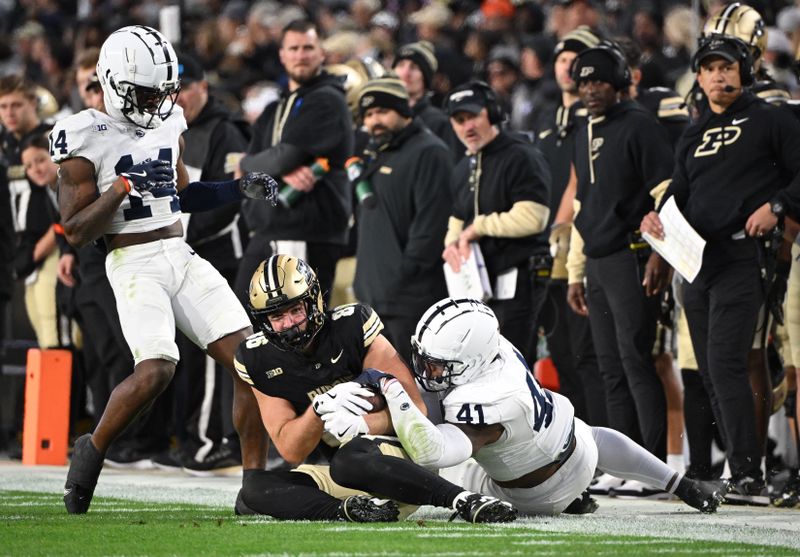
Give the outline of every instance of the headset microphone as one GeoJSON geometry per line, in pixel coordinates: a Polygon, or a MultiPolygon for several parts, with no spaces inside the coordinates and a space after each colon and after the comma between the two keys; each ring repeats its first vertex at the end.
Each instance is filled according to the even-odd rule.
{"type": "Polygon", "coordinates": [[[726,85],[723,89],[723,91],[727,93],[731,93],[736,91],[740,89],[740,87],[735,87],[731,85],[726,85]]]}

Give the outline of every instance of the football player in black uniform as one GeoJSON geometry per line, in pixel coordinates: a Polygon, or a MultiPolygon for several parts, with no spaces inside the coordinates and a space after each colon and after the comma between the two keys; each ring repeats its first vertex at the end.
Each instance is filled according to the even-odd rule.
{"type": "Polygon", "coordinates": [[[394,375],[411,394],[413,402],[423,413],[426,409],[412,376],[393,346],[381,333],[383,326],[376,312],[364,304],[348,304],[326,312],[317,276],[302,259],[276,254],[259,265],[249,287],[249,309],[259,331],[241,344],[234,362],[240,377],[253,388],[265,427],[283,459],[299,466],[290,472],[246,470],[236,509],[240,513],[268,514],[276,518],[300,520],[345,520],[367,522],[398,520],[398,507],[391,501],[382,501],[365,494],[373,493],[409,504],[451,507],[464,518],[474,522],[503,522],[515,519],[517,511],[507,503],[464,490],[406,459],[398,439],[389,436],[393,432],[388,410],[367,413],[374,407],[366,398],[373,394],[355,380],[370,367],[394,375]],[[330,466],[302,464],[316,447],[330,460],[330,466]]]}

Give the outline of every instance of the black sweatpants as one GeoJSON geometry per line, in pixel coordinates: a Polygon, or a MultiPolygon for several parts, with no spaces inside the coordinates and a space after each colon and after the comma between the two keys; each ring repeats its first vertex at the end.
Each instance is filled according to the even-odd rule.
{"type": "MultiPolygon", "coordinates": [[[[704,260],[702,269],[693,283],[684,283],[683,292],[684,309],[699,369],[710,398],[726,448],[726,453],[732,474],[738,476],[760,477],[761,452],[756,431],[755,404],[747,369],[747,356],[752,345],[760,307],[763,303],[763,294],[759,268],[751,239],[741,241],[741,256],[751,253],[751,258],[720,262],[720,256],[709,262],[704,260]]],[[[715,247],[709,244],[706,248],[706,254],[715,247]]]]}
{"type": "Polygon", "coordinates": [[[531,346],[534,332],[537,326],[539,315],[546,297],[547,281],[537,279],[534,272],[528,269],[527,261],[517,267],[517,278],[515,296],[509,300],[492,300],[487,304],[495,313],[499,321],[501,334],[508,340],[524,355],[532,367],[536,359],[535,346],[531,346]]]}
{"type": "Polygon", "coordinates": [[[604,380],[609,426],[631,437],[660,459],[666,460],[666,399],[662,384],[655,370],[652,352],[660,303],[659,296],[646,297],[643,286],[644,258],[627,249],[599,258],[587,258],[586,267],[589,320],[600,372],[604,380]]]}
{"type": "Polygon", "coordinates": [[[551,280],[547,290],[547,298],[540,316],[540,324],[546,329],[548,350],[559,375],[560,393],[569,398],[575,409],[575,415],[592,426],[607,427],[608,423],[606,408],[605,387],[599,371],[588,318],[577,314],[567,305],[567,280],[551,280]]]}

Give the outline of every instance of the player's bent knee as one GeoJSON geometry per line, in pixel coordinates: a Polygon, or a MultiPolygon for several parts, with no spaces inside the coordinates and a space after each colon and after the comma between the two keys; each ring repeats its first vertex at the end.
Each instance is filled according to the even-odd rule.
{"type": "Polygon", "coordinates": [[[379,447],[375,441],[361,437],[355,437],[337,450],[330,462],[330,470],[331,478],[340,485],[347,486],[358,484],[364,471],[371,460],[382,455],[379,447]]]}
{"type": "Polygon", "coordinates": [[[158,394],[164,391],[173,377],[175,372],[175,364],[165,360],[157,360],[154,359],[141,362],[135,368],[133,378],[142,387],[149,391],[158,394]]]}

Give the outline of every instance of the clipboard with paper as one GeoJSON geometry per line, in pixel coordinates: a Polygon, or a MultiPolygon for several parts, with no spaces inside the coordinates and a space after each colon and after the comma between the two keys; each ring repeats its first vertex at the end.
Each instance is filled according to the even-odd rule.
{"type": "Polygon", "coordinates": [[[469,258],[461,264],[460,272],[454,272],[448,263],[443,264],[444,273],[449,297],[457,298],[471,298],[480,300],[485,302],[491,299],[493,295],[492,289],[482,253],[479,246],[476,242],[470,242],[471,252],[469,258]]]}
{"type": "Polygon", "coordinates": [[[646,233],[642,234],[643,238],[685,279],[691,284],[700,271],[706,242],[684,218],[677,206],[674,197],[670,197],[660,210],[659,215],[664,231],[664,240],[659,240],[646,233]]]}

